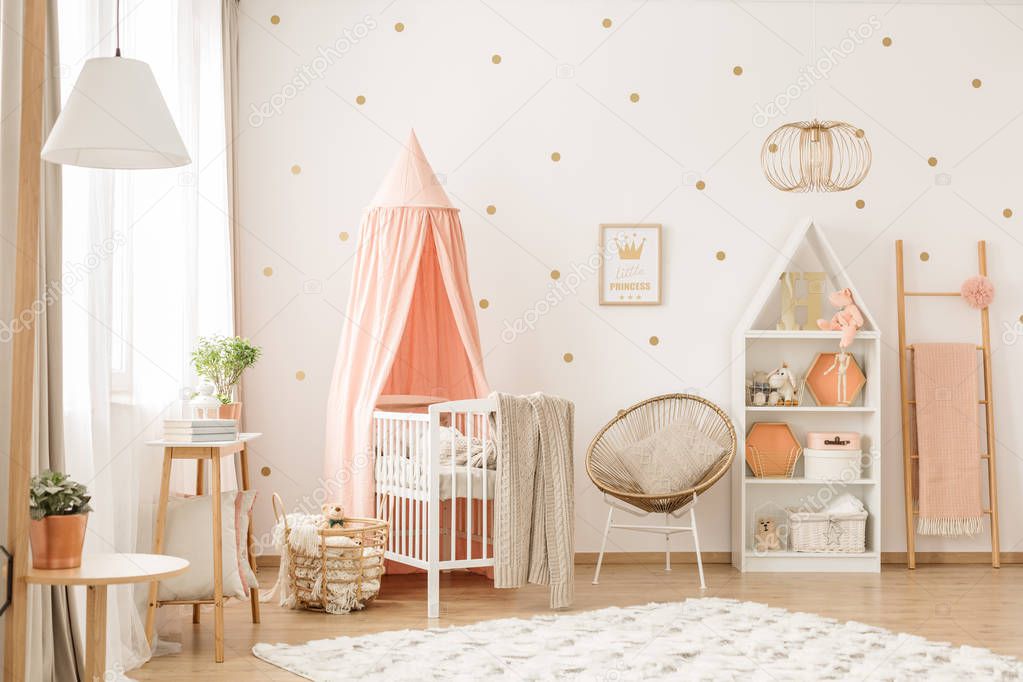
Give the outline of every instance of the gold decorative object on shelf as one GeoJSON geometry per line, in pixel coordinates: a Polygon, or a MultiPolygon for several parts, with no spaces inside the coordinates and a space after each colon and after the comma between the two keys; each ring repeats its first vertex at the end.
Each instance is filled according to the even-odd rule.
{"type": "Polygon", "coordinates": [[[768,181],[779,190],[790,192],[825,192],[846,191],[860,184],[869,172],[872,156],[870,147],[863,130],[844,122],[815,120],[784,124],[771,133],[764,142],[761,153],[762,168],[768,181]]]}

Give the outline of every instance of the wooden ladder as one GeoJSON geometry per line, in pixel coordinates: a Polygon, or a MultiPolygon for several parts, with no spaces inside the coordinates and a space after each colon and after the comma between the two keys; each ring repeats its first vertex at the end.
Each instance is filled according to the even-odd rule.
{"type": "MultiPolygon", "coordinates": [[[[913,350],[913,346],[906,343],[906,297],[961,297],[960,292],[905,291],[903,248],[903,241],[896,240],[896,259],[898,306],[900,387],[904,468],[907,557],[907,567],[913,570],[916,566],[915,543],[915,518],[919,513],[914,507],[913,472],[913,460],[919,459],[919,454],[912,453],[910,415],[910,409],[915,407],[916,401],[911,399],[909,393],[909,355],[913,350]]],[[[989,507],[983,511],[990,517],[992,566],[999,569],[1000,565],[994,425],[989,311],[985,307],[981,312],[982,345],[976,346],[983,356],[984,396],[978,401],[986,416],[986,452],[981,454],[981,458],[987,460],[989,507]]],[[[978,241],[979,275],[987,276],[986,251],[986,241],[978,241]]]]}

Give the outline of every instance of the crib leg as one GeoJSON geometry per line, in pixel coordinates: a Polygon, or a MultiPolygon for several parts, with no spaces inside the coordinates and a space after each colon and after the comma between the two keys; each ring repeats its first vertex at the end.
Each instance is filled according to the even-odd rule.
{"type": "Polygon", "coordinates": [[[690,520],[700,581],[700,586],[701,590],[706,589],[704,573],[700,549],[695,511],[695,498],[692,506],[690,508],[690,520]]]}
{"type": "Polygon", "coordinates": [[[605,551],[610,528],[611,528],[613,512],[614,508],[610,506],[599,555],[592,584],[595,585],[599,584],[599,576],[605,551]]]}
{"type": "Polygon", "coordinates": [[[441,618],[441,570],[432,568],[427,570],[427,618],[441,618]]]}

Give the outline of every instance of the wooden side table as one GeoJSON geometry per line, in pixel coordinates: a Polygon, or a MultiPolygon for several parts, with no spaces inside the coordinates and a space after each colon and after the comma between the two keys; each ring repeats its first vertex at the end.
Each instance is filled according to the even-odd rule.
{"type": "Polygon", "coordinates": [[[178,575],[188,570],[189,562],[181,558],[163,555],[139,554],[96,554],[83,556],[81,567],[70,569],[46,570],[30,568],[25,579],[30,584],[87,586],[87,620],[85,672],[88,682],[104,681],[106,672],[106,640],[107,586],[157,581],[178,575]]]}
{"type": "MultiPolygon", "coordinates": [[[[250,490],[246,444],[262,435],[258,433],[241,433],[236,441],[184,443],[163,440],[149,441],[147,445],[164,447],[163,467],[154,541],[154,554],[162,554],[163,548],[172,461],[177,460],[195,460],[197,465],[196,494],[203,495],[204,465],[209,459],[210,489],[212,500],[213,555],[213,576],[214,592],[213,599],[195,600],[158,601],[158,582],[153,582],[150,587],[146,623],[146,635],[149,642],[153,642],[156,608],[163,605],[193,605],[193,623],[199,623],[201,604],[212,604],[214,608],[215,662],[224,662],[223,568],[222,545],[221,474],[220,459],[238,454],[240,460],[241,478],[241,490],[250,490]]],[[[251,587],[250,592],[252,622],[258,624],[260,620],[258,587],[251,587]]],[[[252,551],[253,541],[251,513],[247,540],[250,567],[255,571],[255,558],[252,551]]]]}

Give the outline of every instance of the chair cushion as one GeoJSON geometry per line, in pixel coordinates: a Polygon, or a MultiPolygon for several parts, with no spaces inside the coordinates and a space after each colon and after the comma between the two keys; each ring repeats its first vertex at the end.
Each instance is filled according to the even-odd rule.
{"type": "Polygon", "coordinates": [[[626,447],[618,453],[626,469],[645,494],[676,493],[690,489],[709,472],[726,452],[727,448],[701,432],[697,426],[686,418],[674,422],[641,440],[626,447]]]}

